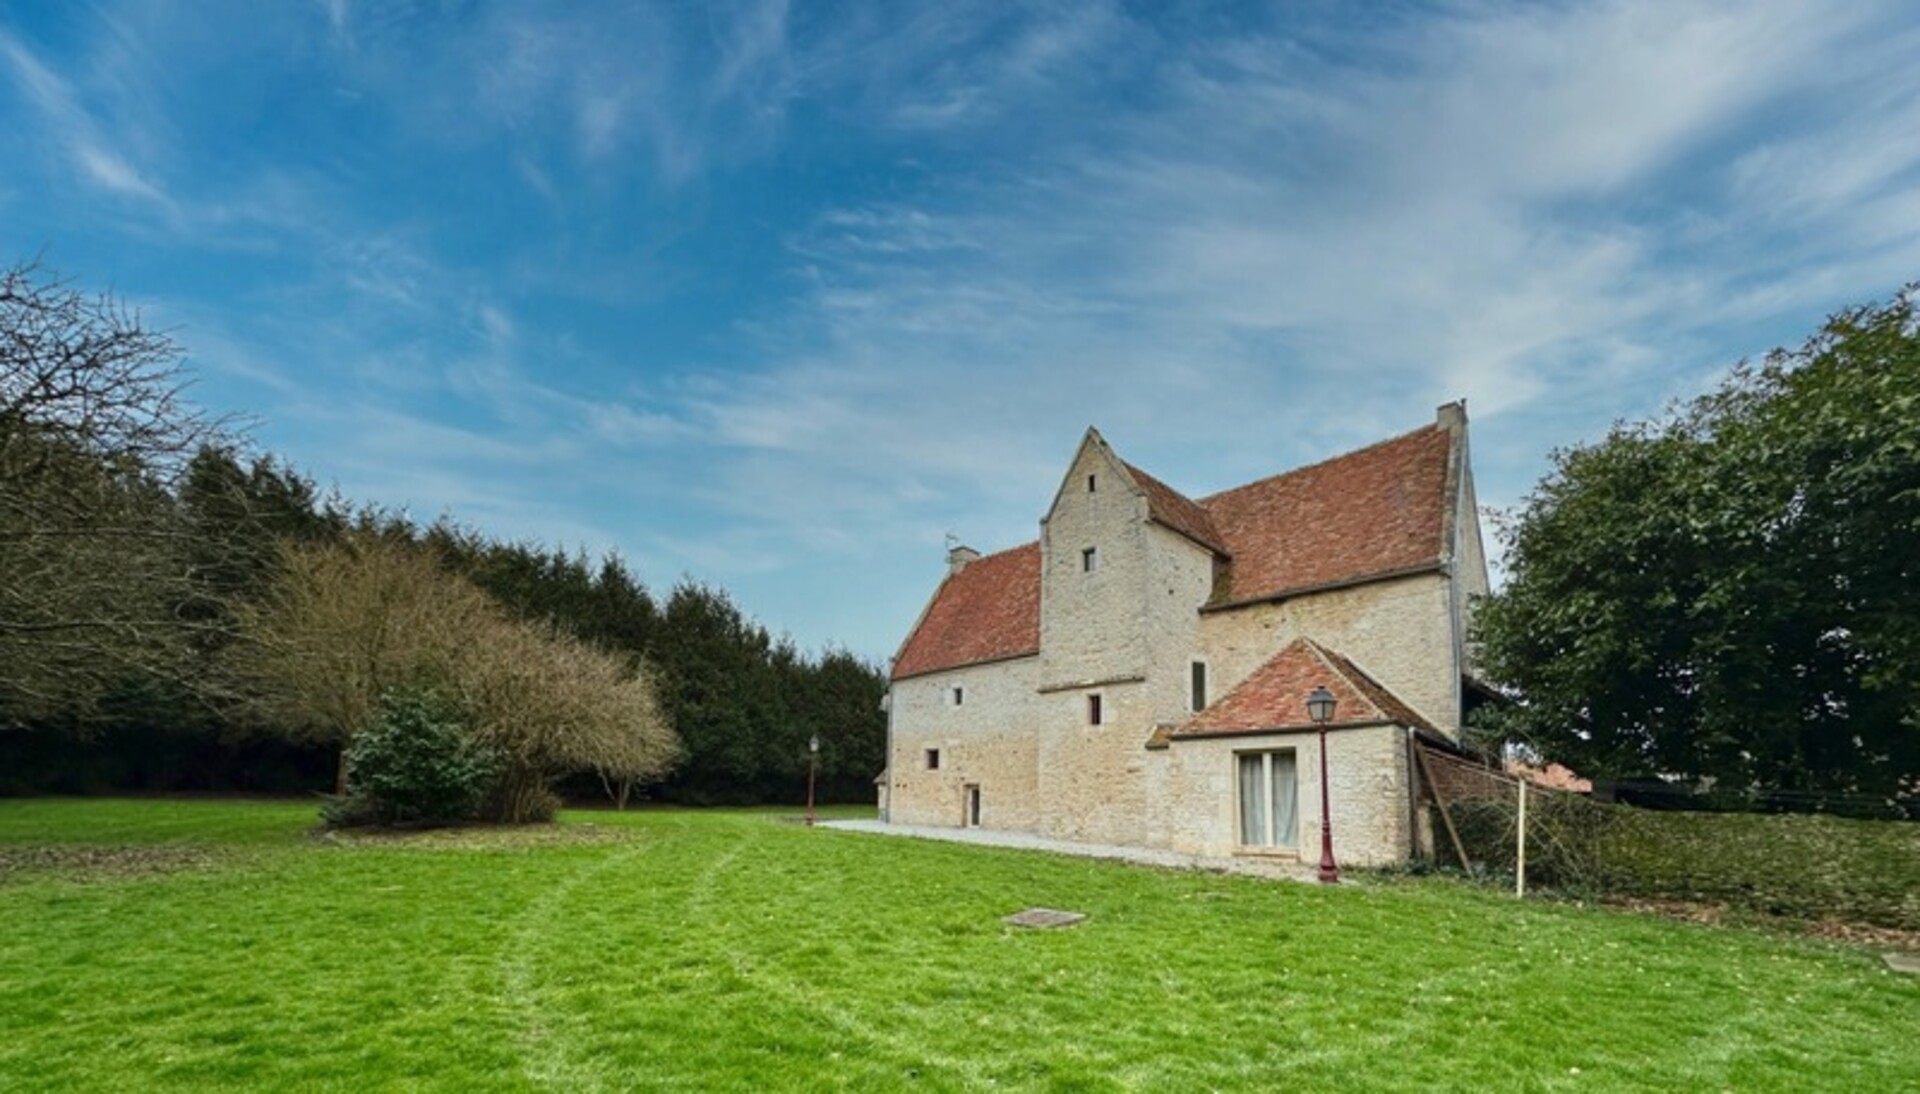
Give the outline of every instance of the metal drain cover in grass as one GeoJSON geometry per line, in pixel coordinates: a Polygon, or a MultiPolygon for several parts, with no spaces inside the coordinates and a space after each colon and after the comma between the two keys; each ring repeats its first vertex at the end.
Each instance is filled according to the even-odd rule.
{"type": "Polygon", "coordinates": [[[1031,908],[1018,913],[1002,917],[1002,922],[1012,926],[1031,928],[1055,928],[1073,926],[1087,919],[1086,914],[1043,908],[1031,908]]]}

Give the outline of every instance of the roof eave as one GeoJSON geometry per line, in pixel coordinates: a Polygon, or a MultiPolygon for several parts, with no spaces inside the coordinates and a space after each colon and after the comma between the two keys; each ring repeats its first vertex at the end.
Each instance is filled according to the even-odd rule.
{"type": "MultiPolygon", "coordinates": [[[[1268,735],[1289,735],[1319,732],[1320,726],[1311,723],[1303,724],[1231,729],[1213,729],[1176,732],[1168,735],[1168,740],[1173,741],[1211,739],[1268,735]]],[[[1387,727],[1406,728],[1401,723],[1387,719],[1368,719],[1354,721],[1330,723],[1325,727],[1329,732],[1346,730],[1387,727]]]]}
{"type": "Polygon", "coordinates": [[[1232,554],[1224,545],[1207,540],[1158,517],[1150,516],[1149,521],[1179,536],[1221,558],[1231,560],[1232,554]]]}
{"type": "Polygon", "coordinates": [[[1038,648],[1032,650],[937,666],[918,670],[911,673],[891,676],[890,681],[896,682],[923,677],[940,673],[1018,660],[1038,656],[1038,648]]]}
{"type": "Polygon", "coordinates": [[[1446,563],[1437,558],[1421,564],[1349,578],[1286,589],[1202,606],[1199,610],[1204,613],[1218,612],[1267,603],[1275,603],[1304,596],[1413,577],[1446,572],[1446,563]]]}

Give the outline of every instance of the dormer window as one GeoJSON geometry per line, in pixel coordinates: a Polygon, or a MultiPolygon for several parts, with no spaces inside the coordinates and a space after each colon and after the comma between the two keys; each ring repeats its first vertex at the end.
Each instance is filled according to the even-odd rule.
{"type": "Polygon", "coordinates": [[[1096,572],[1098,565],[1097,547],[1088,547],[1083,549],[1081,553],[1083,568],[1083,572],[1088,573],[1096,572]]]}

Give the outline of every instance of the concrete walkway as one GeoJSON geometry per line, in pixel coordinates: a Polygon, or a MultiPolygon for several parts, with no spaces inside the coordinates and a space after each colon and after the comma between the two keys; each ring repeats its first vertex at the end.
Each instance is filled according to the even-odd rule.
{"type": "Polygon", "coordinates": [[[1048,852],[1169,868],[1192,869],[1307,882],[1316,880],[1315,865],[1260,858],[1212,858],[1160,850],[1059,840],[1022,832],[981,829],[892,824],[875,820],[822,820],[816,826],[836,830],[1048,852]]]}

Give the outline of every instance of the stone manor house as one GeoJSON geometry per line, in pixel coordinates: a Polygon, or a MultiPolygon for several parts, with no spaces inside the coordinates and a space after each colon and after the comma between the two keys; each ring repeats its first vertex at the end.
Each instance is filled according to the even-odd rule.
{"type": "Polygon", "coordinates": [[[1338,698],[1327,745],[1335,850],[1342,863],[1397,862],[1428,842],[1417,798],[1416,746],[1452,744],[1477,690],[1467,670],[1466,628],[1474,598],[1488,592],[1488,581],[1471,477],[1464,403],[1440,406],[1435,423],[1345,455],[1195,500],[1122,460],[1095,429],[1085,435],[1041,524],[1039,541],[985,556],[962,546],[950,552],[948,572],[893,661],[889,699],[889,763],[880,780],[883,815],[892,823],[1013,829],[1076,841],[1156,848],[1207,856],[1317,856],[1320,809],[1317,739],[1304,700],[1319,685],[1338,698]]]}

